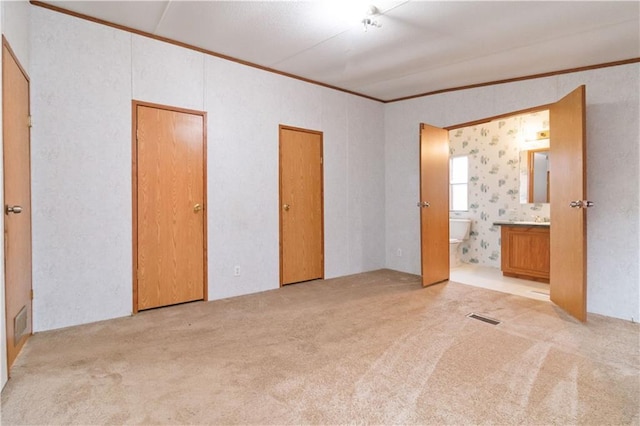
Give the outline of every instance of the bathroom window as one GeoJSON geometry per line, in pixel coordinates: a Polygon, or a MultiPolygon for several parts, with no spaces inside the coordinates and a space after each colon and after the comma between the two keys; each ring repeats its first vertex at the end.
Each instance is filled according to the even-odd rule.
{"type": "Polygon", "coordinates": [[[463,156],[450,157],[450,192],[449,196],[450,204],[450,211],[468,211],[468,156],[463,156]]]}

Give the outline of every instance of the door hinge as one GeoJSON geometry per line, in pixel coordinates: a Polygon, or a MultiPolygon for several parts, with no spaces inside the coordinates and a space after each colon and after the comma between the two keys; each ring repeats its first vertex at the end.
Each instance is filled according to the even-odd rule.
{"type": "Polygon", "coordinates": [[[320,157],[320,163],[322,166],[323,162],[323,157],[320,157]]]}
{"type": "Polygon", "coordinates": [[[31,128],[32,126],[32,117],[30,114],[27,118],[27,124],[28,128],[31,128]]]}
{"type": "Polygon", "coordinates": [[[34,292],[31,288],[30,293],[30,299],[33,300],[34,298],[34,292]]]}
{"type": "Polygon", "coordinates": [[[140,139],[139,138],[139,129],[136,129],[136,140],[140,139]]]}

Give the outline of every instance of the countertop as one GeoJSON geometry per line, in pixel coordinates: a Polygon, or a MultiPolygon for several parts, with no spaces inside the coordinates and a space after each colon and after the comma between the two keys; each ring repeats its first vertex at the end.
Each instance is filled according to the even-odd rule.
{"type": "Polygon", "coordinates": [[[501,226],[505,225],[512,226],[531,226],[546,227],[550,227],[550,222],[545,222],[525,221],[497,221],[492,223],[495,226],[501,226]]]}

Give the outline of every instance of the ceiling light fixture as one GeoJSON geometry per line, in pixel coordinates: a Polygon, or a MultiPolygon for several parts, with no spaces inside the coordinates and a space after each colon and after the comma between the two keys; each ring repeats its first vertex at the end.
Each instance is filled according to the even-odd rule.
{"type": "Polygon", "coordinates": [[[374,27],[378,28],[383,27],[377,17],[380,13],[378,8],[371,4],[368,8],[366,15],[361,21],[363,25],[365,33],[369,27],[374,27]]]}

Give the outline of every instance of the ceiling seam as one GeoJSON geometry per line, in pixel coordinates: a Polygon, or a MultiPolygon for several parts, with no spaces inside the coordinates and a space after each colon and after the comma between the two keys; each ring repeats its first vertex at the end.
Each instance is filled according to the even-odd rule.
{"type": "Polygon", "coordinates": [[[271,66],[275,66],[283,62],[293,58],[305,52],[323,44],[350,31],[351,28],[344,30],[339,33],[334,35],[319,42],[307,48],[301,50],[295,53],[277,61],[269,65],[271,66]]]}
{"type": "MultiPolygon", "coordinates": [[[[524,43],[505,50],[496,50],[470,57],[460,60],[447,62],[446,64],[425,68],[418,71],[413,71],[397,74],[391,78],[387,78],[382,80],[378,80],[375,84],[379,84],[382,82],[391,82],[396,80],[405,78],[448,67],[475,61],[481,59],[485,59],[490,56],[506,52],[511,52],[519,49],[536,47],[536,44],[528,43],[529,44],[524,43]]],[[[599,29],[632,21],[632,19],[611,24],[602,25],[592,29],[583,31],[579,33],[571,34],[570,35],[583,34],[589,33],[599,29]]],[[[561,36],[547,38],[543,40],[545,43],[559,40],[568,37],[569,35],[563,35],[561,36]]],[[[470,40],[469,43],[473,43],[470,40]]],[[[364,85],[360,85],[361,88],[364,85]]]]}
{"type": "MultiPolygon", "coordinates": [[[[305,52],[323,44],[352,30],[355,25],[351,25],[348,29],[344,30],[309,47],[299,51],[295,53],[284,58],[272,63],[270,66],[275,66],[283,62],[293,58],[305,52]]],[[[384,16],[384,14],[408,2],[408,0],[406,0],[385,10],[378,13],[379,16],[384,16]]]]}
{"type": "Polygon", "coordinates": [[[165,18],[166,15],[169,9],[172,0],[168,0],[166,5],[163,11],[161,16],[156,25],[153,32],[155,34],[157,33],[160,26],[165,18]]]}

